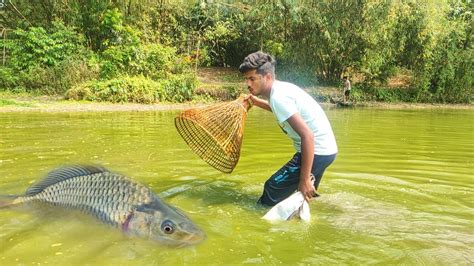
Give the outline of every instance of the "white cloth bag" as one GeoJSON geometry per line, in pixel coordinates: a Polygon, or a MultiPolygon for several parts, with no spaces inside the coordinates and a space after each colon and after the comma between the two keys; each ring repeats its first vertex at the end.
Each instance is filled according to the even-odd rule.
{"type": "Polygon", "coordinates": [[[276,205],[265,214],[262,218],[269,221],[284,221],[288,220],[293,217],[298,217],[306,222],[310,222],[310,211],[308,202],[304,198],[303,194],[301,192],[297,191],[287,198],[276,205]]]}

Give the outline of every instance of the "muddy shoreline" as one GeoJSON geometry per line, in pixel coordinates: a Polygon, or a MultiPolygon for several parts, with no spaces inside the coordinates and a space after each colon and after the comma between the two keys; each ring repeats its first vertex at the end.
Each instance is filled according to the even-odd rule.
{"type": "MultiPolygon", "coordinates": [[[[101,103],[86,103],[82,102],[76,103],[60,103],[48,103],[32,104],[27,106],[17,105],[10,105],[0,106],[0,113],[17,112],[106,112],[129,111],[160,111],[181,110],[210,105],[213,103],[194,103],[172,104],[167,103],[159,104],[137,104],[129,103],[123,104],[101,103]]],[[[474,109],[474,105],[431,104],[407,103],[382,103],[374,102],[372,103],[363,103],[355,105],[351,107],[345,107],[346,109],[357,108],[399,109],[474,109]]],[[[323,107],[332,108],[339,108],[335,104],[327,103],[320,103],[323,107]]]]}
{"type": "MultiPolygon", "coordinates": [[[[200,107],[212,104],[216,102],[199,102],[177,103],[159,103],[155,104],[119,103],[95,102],[73,101],[69,101],[58,98],[45,96],[12,97],[12,95],[1,95],[0,99],[4,101],[0,108],[0,113],[15,112],[99,112],[104,111],[108,112],[121,111],[155,111],[182,110],[195,107],[200,107]]],[[[356,108],[369,108],[392,109],[474,109],[474,104],[433,104],[411,103],[394,103],[372,102],[364,102],[355,104],[347,109],[356,108]]],[[[337,105],[329,103],[319,103],[326,108],[338,108],[337,105]]]]}

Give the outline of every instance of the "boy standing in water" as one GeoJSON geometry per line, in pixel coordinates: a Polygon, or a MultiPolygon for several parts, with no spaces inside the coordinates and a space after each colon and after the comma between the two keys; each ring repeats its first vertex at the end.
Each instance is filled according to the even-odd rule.
{"type": "Polygon", "coordinates": [[[336,141],[330,124],[324,112],[317,102],[308,94],[296,85],[275,79],[275,60],[268,54],[261,52],[256,52],[247,56],[239,67],[239,71],[244,75],[250,94],[246,98],[250,103],[273,113],[278,123],[285,133],[292,139],[296,152],[291,160],[268,179],[265,184],[263,193],[258,202],[268,206],[273,206],[290,196],[296,190],[300,191],[308,202],[315,194],[325,170],[334,160],[338,151],[336,141]]]}

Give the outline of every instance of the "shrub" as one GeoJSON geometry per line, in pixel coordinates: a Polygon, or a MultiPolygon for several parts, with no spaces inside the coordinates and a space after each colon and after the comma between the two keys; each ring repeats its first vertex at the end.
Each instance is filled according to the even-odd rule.
{"type": "Polygon", "coordinates": [[[91,64],[83,59],[75,58],[70,58],[61,62],[57,65],[48,67],[36,66],[24,71],[16,71],[9,68],[0,68],[0,83],[5,89],[16,90],[20,88],[26,88],[23,90],[32,92],[33,91],[51,95],[62,95],[66,91],[76,85],[98,77],[98,69],[97,65],[91,64]]]}
{"type": "Polygon", "coordinates": [[[18,71],[26,70],[40,66],[45,67],[59,65],[65,59],[83,49],[81,36],[76,33],[72,28],[67,27],[61,22],[54,22],[52,28],[48,31],[41,27],[31,27],[27,30],[18,29],[13,32],[14,41],[9,44],[9,48],[11,55],[9,62],[9,67],[18,71]]]}
{"type": "Polygon", "coordinates": [[[196,77],[188,75],[176,75],[167,80],[156,81],[143,76],[123,76],[103,81],[89,81],[81,84],[67,91],[66,96],[67,99],[96,101],[104,101],[116,103],[132,102],[137,103],[153,103],[165,101],[180,102],[192,99],[193,94],[196,83],[196,77]]]}
{"type": "Polygon", "coordinates": [[[366,84],[361,84],[354,87],[351,91],[351,99],[358,102],[369,101],[395,102],[416,102],[416,90],[405,88],[386,88],[376,87],[366,84]]]}
{"type": "Polygon", "coordinates": [[[164,46],[160,44],[141,44],[143,45],[132,46],[112,46],[105,50],[102,55],[101,72],[101,78],[111,78],[120,75],[141,75],[156,80],[166,78],[171,74],[178,74],[190,72],[191,68],[190,63],[185,60],[180,55],[176,54],[176,50],[171,47],[164,46]]]}
{"type": "Polygon", "coordinates": [[[89,64],[88,59],[91,55],[82,44],[82,39],[80,35],[75,32],[73,28],[67,27],[61,22],[54,22],[51,28],[47,30],[41,27],[31,27],[27,30],[18,29],[13,32],[13,39],[7,44],[10,55],[6,66],[0,68],[0,88],[16,91],[33,91],[45,94],[62,94],[76,84],[81,83],[87,80],[96,78],[98,73],[98,68],[93,64],[89,64]]]}
{"type": "Polygon", "coordinates": [[[10,89],[14,88],[18,86],[19,78],[16,72],[10,68],[6,67],[0,67],[0,90],[9,89],[10,89]]]}
{"type": "Polygon", "coordinates": [[[165,80],[161,82],[164,86],[166,94],[166,100],[173,102],[183,102],[188,101],[192,99],[194,94],[194,91],[197,85],[197,80],[194,74],[179,74],[170,76],[168,80],[165,80]]]}
{"type": "Polygon", "coordinates": [[[66,99],[98,101],[106,101],[116,103],[130,102],[141,103],[153,103],[163,99],[164,93],[163,87],[157,82],[142,76],[132,77],[125,76],[123,77],[102,81],[91,81],[83,83],[66,92],[66,99]]]}
{"type": "Polygon", "coordinates": [[[204,86],[196,89],[195,94],[206,100],[215,100],[226,101],[233,100],[237,98],[242,94],[247,92],[245,91],[243,86],[235,85],[224,85],[222,86],[219,85],[215,86],[204,86]]]}

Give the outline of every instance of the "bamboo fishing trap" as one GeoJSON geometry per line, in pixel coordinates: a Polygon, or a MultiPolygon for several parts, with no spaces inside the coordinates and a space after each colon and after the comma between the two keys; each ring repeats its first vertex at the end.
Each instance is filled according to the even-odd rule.
{"type": "Polygon", "coordinates": [[[251,107],[250,102],[244,104],[244,95],[235,100],[230,102],[221,103],[206,107],[188,109],[179,114],[175,119],[175,125],[178,132],[194,153],[201,157],[204,161],[218,170],[227,173],[231,173],[239,161],[244,128],[247,112],[251,107]]]}

